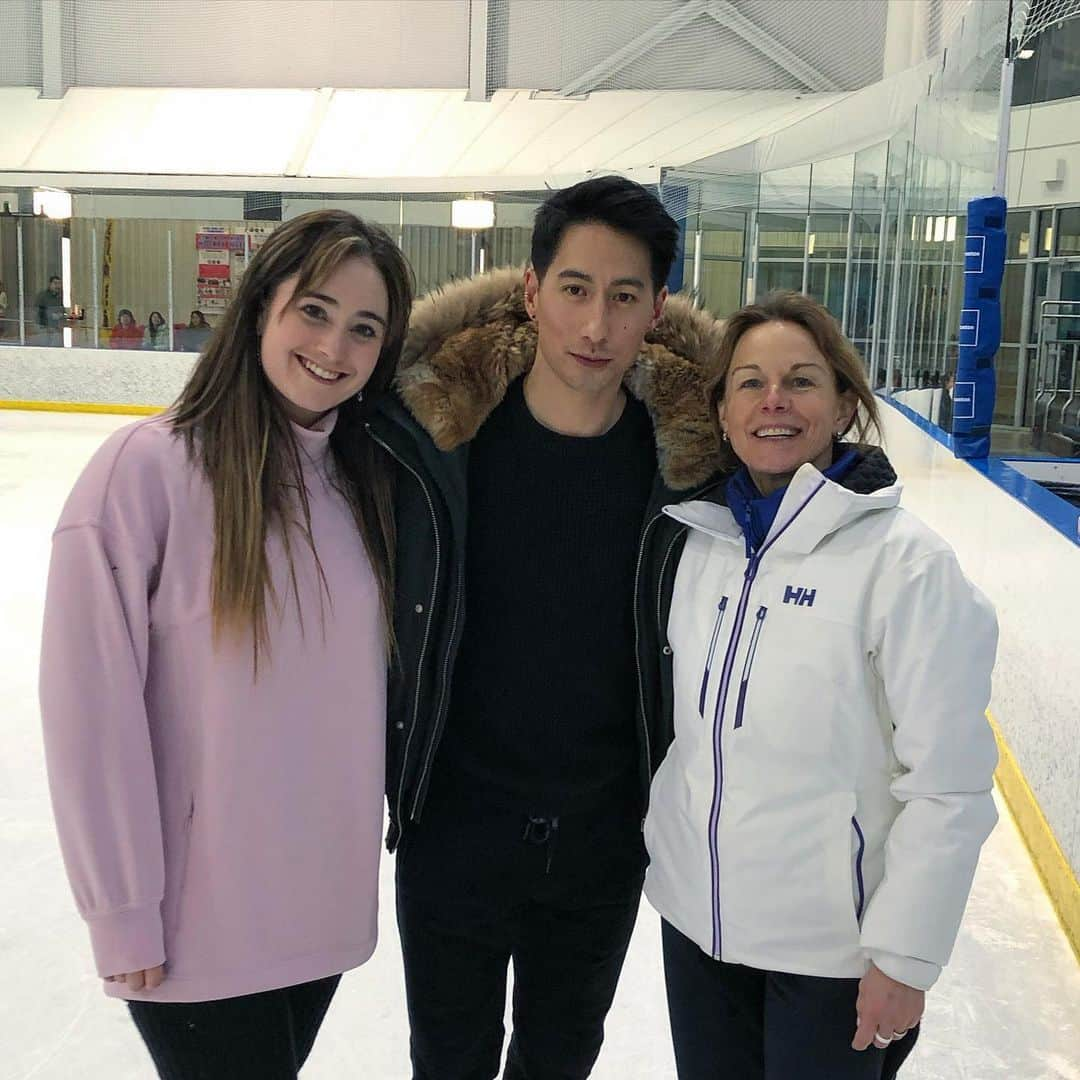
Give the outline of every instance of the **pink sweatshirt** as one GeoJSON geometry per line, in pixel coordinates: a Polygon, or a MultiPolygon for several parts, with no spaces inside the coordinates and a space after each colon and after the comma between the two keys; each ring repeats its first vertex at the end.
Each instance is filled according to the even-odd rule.
{"type": "Polygon", "coordinates": [[[213,542],[212,491],[164,416],[138,422],[113,434],[93,457],[69,497],[54,536],[44,621],[40,692],[49,780],[63,855],[78,908],[88,924],[98,973],[103,976],[166,964],[166,979],[156,991],[132,992],[122,983],[104,984],[109,996],[155,1001],[198,1001],[252,993],[320,978],[364,963],[375,947],[385,748],[385,656],[376,581],[351,513],[327,479],[330,415],[319,432],[293,428],[303,452],[314,539],[332,597],[321,590],[310,548],[298,537],[293,544],[302,615],[299,619],[279,538],[271,535],[267,550],[281,611],[269,607],[271,654],[260,653],[258,680],[253,682],[251,637],[212,643],[209,601],[213,542]]]}

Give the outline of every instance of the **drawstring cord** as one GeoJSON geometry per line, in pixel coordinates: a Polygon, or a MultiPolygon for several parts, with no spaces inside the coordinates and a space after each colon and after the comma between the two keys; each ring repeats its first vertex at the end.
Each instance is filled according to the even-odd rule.
{"type": "Polygon", "coordinates": [[[550,818],[530,815],[523,830],[522,838],[525,842],[535,846],[546,845],[545,875],[549,874],[559,827],[559,820],[558,816],[550,818]]]}

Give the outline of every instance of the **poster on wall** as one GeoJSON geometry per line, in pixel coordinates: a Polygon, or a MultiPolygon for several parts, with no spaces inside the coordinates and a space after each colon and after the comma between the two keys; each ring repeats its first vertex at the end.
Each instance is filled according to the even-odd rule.
{"type": "Polygon", "coordinates": [[[197,256],[195,289],[196,307],[209,317],[220,315],[226,310],[248,262],[277,225],[273,222],[248,222],[221,224],[202,224],[196,229],[195,242],[197,256]]]}

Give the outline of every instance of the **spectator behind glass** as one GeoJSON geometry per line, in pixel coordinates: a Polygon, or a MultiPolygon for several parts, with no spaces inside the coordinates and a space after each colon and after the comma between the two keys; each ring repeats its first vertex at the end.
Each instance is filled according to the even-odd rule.
{"type": "Polygon", "coordinates": [[[41,332],[40,343],[47,345],[62,345],[62,330],[65,314],[62,295],[62,284],[60,276],[52,275],[49,280],[48,287],[39,293],[35,302],[37,322],[41,332]]]}
{"type": "Polygon", "coordinates": [[[180,351],[201,352],[213,331],[204,314],[199,310],[193,310],[190,315],[188,324],[181,329],[177,337],[177,347],[180,351]]]}
{"type": "Polygon", "coordinates": [[[164,317],[160,312],[155,310],[150,313],[142,341],[143,348],[167,352],[170,348],[170,337],[169,328],[164,317]]]}
{"type": "Polygon", "coordinates": [[[0,278],[0,339],[6,338],[8,334],[7,317],[7,310],[8,300],[3,281],[0,278]]]}
{"type": "Polygon", "coordinates": [[[955,373],[950,373],[944,377],[938,416],[938,425],[942,430],[951,433],[953,417],[953,395],[955,383],[955,373]]]}
{"type": "Polygon", "coordinates": [[[113,326],[110,336],[110,347],[120,349],[138,349],[142,347],[143,339],[143,329],[136,322],[131,309],[124,308],[119,310],[116,324],[113,326]]]}

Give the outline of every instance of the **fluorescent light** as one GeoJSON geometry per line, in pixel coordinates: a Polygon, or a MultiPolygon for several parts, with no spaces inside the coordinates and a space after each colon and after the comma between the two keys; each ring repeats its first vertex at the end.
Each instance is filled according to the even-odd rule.
{"type": "Polygon", "coordinates": [[[1026,60],[1031,59],[1034,55],[1034,49],[1030,48],[1023,48],[1017,54],[1017,59],[1022,60],[1026,60]]]}
{"type": "Polygon", "coordinates": [[[926,219],[925,240],[927,243],[932,242],[934,230],[934,216],[928,215],[926,219]]]}
{"type": "Polygon", "coordinates": [[[484,273],[485,269],[485,250],[482,246],[479,251],[479,273],[484,273]]]}
{"type": "Polygon", "coordinates": [[[36,189],[33,194],[33,212],[38,215],[43,214],[52,219],[69,219],[72,215],[72,198],[69,192],[56,189],[36,189]]]}
{"type": "Polygon", "coordinates": [[[493,201],[484,199],[465,199],[452,201],[452,224],[454,228],[469,230],[481,230],[493,227],[495,219],[495,206],[493,201]]]}
{"type": "Polygon", "coordinates": [[[1044,229],[1043,246],[1043,250],[1048,253],[1052,252],[1053,234],[1053,226],[1049,226],[1044,229]]]}
{"type": "Polygon", "coordinates": [[[957,222],[957,217],[953,215],[947,218],[946,227],[946,242],[955,242],[957,222]]]}
{"type": "Polygon", "coordinates": [[[815,250],[816,234],[810,232],[808,239],[808,255],[814,255],[815,250]]]}
{"type": "Polygon", "coordinates": [[[936,216],[934,223],[934,233],[933,238],[934,242],[941,243],[945,241],[946,229],[946,220],[944,216],[936,216]]]}

